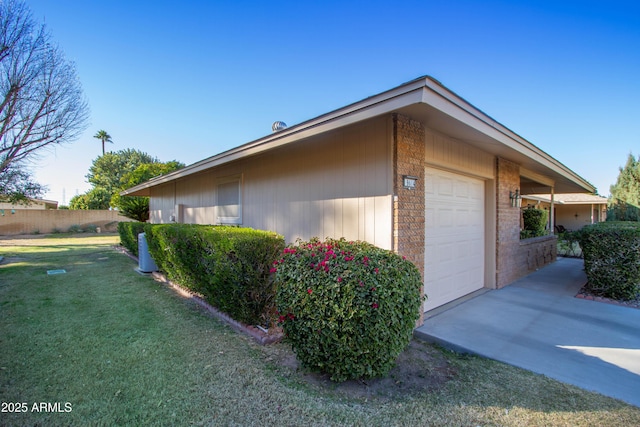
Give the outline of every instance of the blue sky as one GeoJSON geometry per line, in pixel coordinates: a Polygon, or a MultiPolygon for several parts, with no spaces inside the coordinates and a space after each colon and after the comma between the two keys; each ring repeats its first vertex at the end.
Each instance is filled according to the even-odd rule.
{"type": "Polygon", "coordinates": [[[366,1],[285,2],[217,1],[27,0],[36,20],[44,20],[69,60],[74,61],[91,109],[91,125],[80,139],[42,155],[36,167],[36,178],[51,189],[44,197],[66,204],[72,196],[90,189],[85,177],[94,159],[101,154],[100,141],[92,137],[100,128],[109,132],[115,142],[106,149],[113,151],[129,148],[145,151],[163,161],[176,160],[189,164],[271,133],[271,123],[279,119],[292,125],[386,90],[423,75],[430,75],[489,115],[554,157],[596,186],[600,194],[607,195],[629,153],[640,155],[640,1],[530,1],[504,0],[366,1]]]}

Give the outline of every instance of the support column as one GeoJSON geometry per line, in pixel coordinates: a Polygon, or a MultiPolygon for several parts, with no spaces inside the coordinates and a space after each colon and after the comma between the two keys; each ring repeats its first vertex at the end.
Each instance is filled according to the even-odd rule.
{"type": "MultiPolygon", "coordinates": [[[[393,123],[394,205],[393,234],[394,250],[399,254],[404,256],[415,264],[420,271],[424,284],[425,213],[425,185],[424,181],[425,167],[425,131],[422,123],[398,114],[393,114],[393,123]],[[417,178],[415,189],[404,188],[403,176],[409,176],[417,178]]],[[[417,325],[423,324],[421,307],[421,317],[417,325]]]]}

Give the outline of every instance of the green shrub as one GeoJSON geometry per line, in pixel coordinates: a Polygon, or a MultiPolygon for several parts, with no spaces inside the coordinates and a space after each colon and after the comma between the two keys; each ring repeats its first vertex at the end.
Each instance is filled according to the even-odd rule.
{"type": "Polygon", "coordinates": [[[76,224],[69,226],[68,232],[73,233],[79,233],[83,232],[82,228],[78,225],[76,224]]]}
{"type": "Polygon", "coordinates": [[[591,293],[609,298],[623,300],[632,300],[638,297],[640,293],[640,223],[632,222],[605,222],[584,227],[577,235],[583,252],[585,269],[588,280],[587,288],[591,293]]]}
{"type": "Polygon", "coordinates": [[[146,225],[145,230],[150,253],[159,268],[172,280],[189,289],[202,295],[212,305],[239,321],[253,325],[268,325],[275,312],[275,291],[271,269],[273,261],[279,257],[285,245],[283,237],[274,233],[246,228],[226,226],[211,226],[180,224],[168,224],[164,225],[146,225]]]}
{"type": "Polygon", "coordinates": [[[398,255],[363,242],[347,242],[343,240],[328,240],[324,242],[313,240],[288,247],[273,269],[276,273],[277,293],[276,298],[280,321],[298,359],[308,368],[330,374],[332,380],[339,381],[358,378],[368,378],[385,375],[393,366],[397,357],[409,344],[421,304],[420,292],[422,281],[418,269],[411,263],[398,255]]]}
{"type": "Polygon", "coordinates": [[[117,226],[120,238],[121,244],[124,247],[130,252],[136,256],[138,256],[138,234],[144,232],[145,223],[139,222],[119,222],[117,226]]]}
{"type": "Polygon", "coordinates": [[[547,234],[546,229],[548,218],[548,211],[535,208],[529,208],[522,211],[523,219],[523,229],[521,232],[521,239],[543,236],[547,234]]]}
{"type": "Polygon", "coordinates": [[[582,257],[582,250],[580,246],[580,230],[570,231],[567,230],[558,234],[557,247],[557,254],[561,256],[570,257],[582,257]]]}

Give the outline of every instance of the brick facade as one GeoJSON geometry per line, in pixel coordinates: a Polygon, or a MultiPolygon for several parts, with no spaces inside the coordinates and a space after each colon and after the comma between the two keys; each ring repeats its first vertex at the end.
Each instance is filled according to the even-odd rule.
{"type": "Polygon", "coordinates": [[[496,193],[497,218],[496,229],[497,233],[496,250],[496,288],[501,288],[511,283],[521,277],[556,260],[557,254],[557,239],[554,235],[520,241],[520,209],[511,206],[510,193],[520,189],[520,176],[519,165],[502,158],[498,158],[496,164],[497,195],[496,193]]]}
{"type": "MultiPolygon", "coordinates": [[[[425,184],[424,180],[425,168],[425,131],[422,123],[401,115],[394,114],[393,119],[394,189],[393,238],[394,250],[414,263],[419,269],[424,283],[425,220],[425,184]],[[403,185],[403,175],[418,177],[415,189],[406,189],[403,185]]],[[[423,322],[421,309],[421,317],[418,324],[423,322]]]]}
{"type": "MultiPolygon", "coordinates": [[[[393,244],[394,250],[414,263],[419,269],[424,281],[425,226],[425,130],[422,123],[396,113],[393,117],[393,148],[394,180],[393,244]],[[403,175],[410,175],[418,178],[415,190],[403,188],[403,175]]],[[[556,236],[548,236],[520,241],[520,209],[511,206],[510,193],[520,189],[520,169],[519,165],[503,158],[497,158],[495,174],[496,186],[496,287],[501,288],[529,273],[556,260],[556,236]]],[[[418,325],[423,323],[422,309],[418,325]]]]}

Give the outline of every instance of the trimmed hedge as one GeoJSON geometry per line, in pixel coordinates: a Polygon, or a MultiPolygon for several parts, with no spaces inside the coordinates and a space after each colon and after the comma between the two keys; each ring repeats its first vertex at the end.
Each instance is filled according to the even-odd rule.
{"type": "Polygon", "coordinates": [[[542,209],[532,208],[522,210],[523,220],[523,229],[521,232],[521,239],[543,236],[547,234],[546,229],[548,218],[548,211],[542,209]]]}
{"type": "Polygon", "coordinates": [[[273,277],[270,271],[273,261],[277,259],[285,246],[283,237],[275,233],[239,227],[180,224],[147,224],[145,231],[150,253],[158,267],[172,280],[189,289],[202,295],[212,305],[239,321],[252,325],[268,325],[275,315],[275,293],[273,277]]]}
{"type": "Polygon", "coordinates": [[[121,245],[123,246],[133,254],[138,257],[138,234],[144,232],[144,228],[147,223],[139,222],[118,222],[118,232],[120,237],[121,245]]]}
{"type": "Polygon", "coordinates": [[[363,242],[348,242],[344,240],[314,240],[287,247],[273,269],[276,273],[277,293],[276,298],[280,321],[287,338],[301,363],[308,368],[329,374],[333,381],[384,376],[393,367],[398,356],[409,344],[421,304],[421,276],[415,265],[396,254],[363,242]]]}
{"type": "Polygon", "coordinates": [[[596,295],[619,300],[634,300],[640,296],[640,223],[632,222],[605,222],[584,227],[577,234],[583,252],[585,269],[588,279],[587,290],[596,295]]]}

